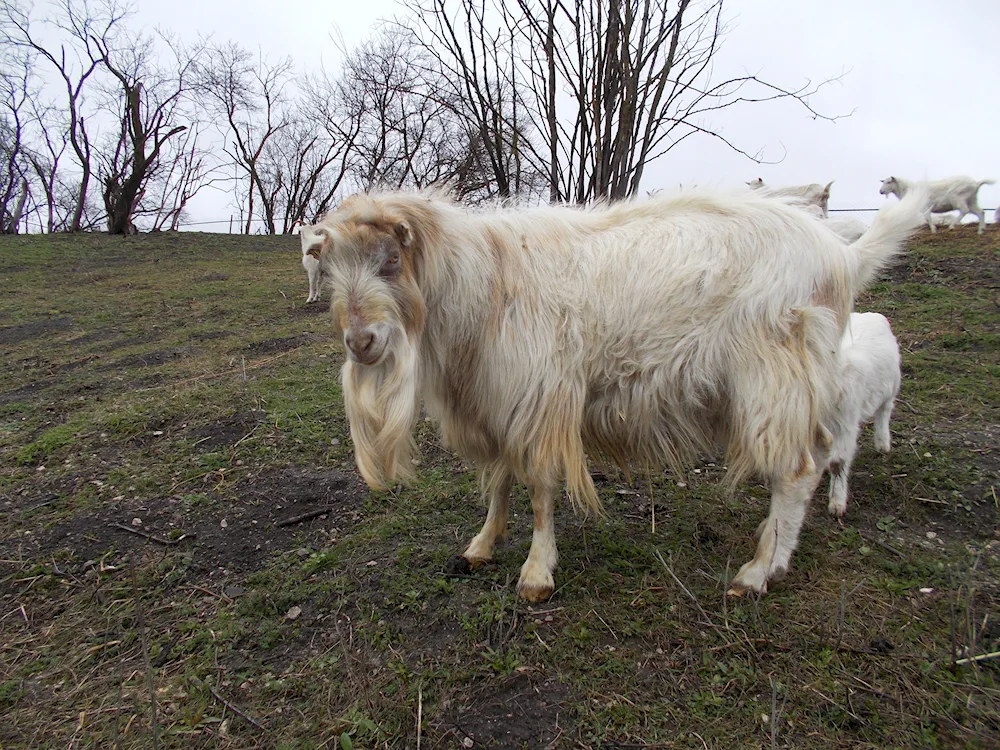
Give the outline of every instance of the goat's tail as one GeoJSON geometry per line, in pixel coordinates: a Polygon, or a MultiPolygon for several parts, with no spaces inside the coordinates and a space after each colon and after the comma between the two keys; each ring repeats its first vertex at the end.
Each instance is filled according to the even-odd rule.
{"type": "Polygon", "coordinates": [[[978,182],[977,190],[984,185],[992,185],[996,183],[996,180],[992,179],[985,179],[978,182]]]}
{"type": "Polygon", "coordinates": [[[894,258],[903,251],[905,243],[915,230],[924,224],[929,201],[926,191],[922,189],[912,189],[899,202],[888,206],[879,211],[872,225],[860,238],[850,245],[850,249],[857,251],[859,261],[852,285],[855,294],[871,283],[877,273],[887,267],[894,258]]]}

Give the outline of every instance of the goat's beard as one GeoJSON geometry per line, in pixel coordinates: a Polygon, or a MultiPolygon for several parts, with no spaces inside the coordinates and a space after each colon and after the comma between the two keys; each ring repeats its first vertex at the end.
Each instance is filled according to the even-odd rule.
{"type": "Polygon", "coordinates": [[[342,382],[346,412],[349,420],[357,467],[363,478],[372,489],[381,490],[398,481],[407,482],[414,478],[413,458],[417,449],[411,432],[417,416],[419,391],[419,360],[416,346],[401,329],[394,333],[388,356],[379,365],[365,366],[348,359],[342,370],[342,382]]]}

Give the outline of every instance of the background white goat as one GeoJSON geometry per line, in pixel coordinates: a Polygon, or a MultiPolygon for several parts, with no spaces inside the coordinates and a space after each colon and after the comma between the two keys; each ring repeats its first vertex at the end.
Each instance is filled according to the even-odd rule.
{"type": "Polygon", "coordinates": [[[857,240],[867,231],[868,227],[863,221],[851,216],[832,216],[825,220],[825,226],[839,236],[846,242],[850,243],[857,240]]]}
{"type": "Polygon", "coordinates": [[[832,181],[824,186],[816,183],[806,185],[775,188],[766,185],[760,177],[759,179],[745,183],[753,190],[760,191],[764,194],[783,199],[787,202],[818,206],[822,211],[823,218],[828,217],[828,206],[832,181]]]}
{"type": "Polygon", "coordinates": [[[322,276],[319,247],[321,246],[321,240],[317,233],[323,230],[315,226],[302,224],[299,230],[302,252],[302,264],[307,274],[309,285],[309,292],[306,302],[310,303],[318,301],[321,295],[321,288],[322,276]]]}
{"type": "Polygon", "coordinates": [[[891,447],[890,419],[901,384],[899,345],[886,318],[879,313],[851,313],[847,328],[841,340],[840,355],[842,392],[837,404],[834,418],[828,425],[834,435],[828,467],[831,476],[828,512],[838,519],[845,514],[847,506],[848,480],[862,425],[874,419],[874,445],[879,452],[888,453],[891,447]]]}
{"type": "Polygon", "coordinates": [[[945,213],[931,213],[928,222],[932,229],[942,226],[945,226],[950,229],[957,225],[959,218],[959,214],[952,212],[947,212],[945,213]]]}
{"type": "Polygon", "coordinates": [[[961,222],[965,215],[969,213],[976,215],[979,220],[978,234],[983,234],[985,222],[984,212],[978,205],[977,194],[982,185],[995,183],[993,179],[977,180],[963,176],[928,182],[911,181],[891,176],[882,181],[880,193],[886,196],[893,194],[901,198],[916,187],[926,191],[928,196],[928,204],[926,208],[925,219],[932,232],[936,231],[936,225],[931,219],[931,213],[940,213],[956,210],[960,211],[956,224],[961,222]]]}
{"type": "Polygon", "coordinates": [[[742,566],[732,583],[732,592],[762,591],[788,569],[809,501],[827,464],[830,435],[825,427],[839,393],[837,350],[855,293],[898,252],[909,232],[920,223],[923,195],[916,195],[879,214],[872,228],[859,242],[848,246],[799,209],[757,195],[722,196],[696,191],[582,210],[558,206],[470,213],[432,194],[355,195],[326,217],[313,237],[327,276],[334,325],[342,331],[347,355],[341,380],[359,471],[371,487],[380,488],[412,475],[413,429],[422,397],[427,413],[441,425],[443,443],[478,465],[489,509],[485,523],[461,557],[472,568],[491,559],[496,538],[506,536],[510,489],[515,478],[529,485],[535,527],[529,555],[520,572],[519,591],[530,602],[552,595],[557,557],[553,513],[564,481],[575,506],[599,512],[601,504],[586,465],[587,455],[646,469],[679,468],[700,454],[724,447],[731,484],[753,473],[771,480],[772,500],[753,560],[742,566]]]}

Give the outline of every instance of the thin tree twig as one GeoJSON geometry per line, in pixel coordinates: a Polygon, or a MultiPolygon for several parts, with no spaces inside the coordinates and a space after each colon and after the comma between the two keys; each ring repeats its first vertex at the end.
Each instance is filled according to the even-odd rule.
{"type": "Polygon", "coordinates": [[[418,687],[417,723],[416,730],[416,746],[417,750],[420,750],[421,746],[422,730],[422,687],[418,687]]]}
{"type": "Polygon", "coordinates": [[[165,539],[119,523],[113,523],[111,526],[142,537],[159,544],[167,546],[175,546],[185,539],[195,536],[195,534],[184,534],[176,539],[172,540],[165,539]]]}
{"type": "Polygon", "coordinates": [[[955,665],[961,665],[973,663],[994,659],[1000,657],[1000,651],[996,651],[994,652],[986,653],[970,657],[959,659],[954,662],[955,665]]]}
{"type": "Polygon", "coordinates": [[[257,728],[265,731],[266,727],[245,713],[223,697],[215,690],[215,688],[209,685],[208,687],[211,694],[227,708],[250,723],[257,728]]]}
{"type": "Polygon", "coordinates": [[[275,527],[285,527],[308,521],[323,515],[330,513],[334,509],[331,507],[324,507],[326,508],[315,509],[311,511],[279,521],[275,523],[275,527]]]}
{"type": "Polygon", "coordinates": [[[149,655],[144,617],[133,557],[130,553],[128,558],[135,605],[137,623],[139,630],[141,649],[145,668],[147,688],[151,707],[151,720],[152,746],[153,750],[157,750],[159,746],[158,735],[157,712],[155,688],[152,674],[153,670],[149,655]]]}

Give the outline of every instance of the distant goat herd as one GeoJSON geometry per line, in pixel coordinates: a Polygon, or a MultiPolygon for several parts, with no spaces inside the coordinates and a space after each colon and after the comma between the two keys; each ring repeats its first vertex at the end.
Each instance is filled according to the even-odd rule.
{"type": "Polygon", "coordinates": [[[985,224],[976,197],[979,187],[992,181],[961,178],[921,184],[890,176],[880,190],[901,200],[879,212],[870,228],[853,219],[828,218],[831,184],[774,189],[754,180],[748,193],[730,194],[699,190],[584,208],[553,206],[468,211],[436,192],[358,194],[300,233],[311,302],[329,290],[333,323],[346,347],[341,383],[358,469],[371,488],[385,488],[412,477],[415,446],[411,431],[422,407],[440,426],[444,444],[478,466],[488,510],[485,524],[460,557],[471,568],[490,561],[496,540],[506,536],[510,495],[514,481],[528,485],[535,525],[530,551],[520,571],[519,592],[528,601],[545,601],[553,592],[557,555],[553,512],[564,486],[575,508],[601,514],[602,504],[588,470],[588,459],[646,471],[681,469],[699,457],[724,452],[729,488],[752,474],[770,481],[770,513],[757,529],[757,551],[730,582],[730,593],[762,592],[788,570],[809,502],[825,470],[831,474],[829,513],[840,518],[847,509],[847,482],[861,424],[874,418],[876,449],[890,450],[889,418],[900,387],[900,351],[888,321],[878,313],[852,313],[855,296],[899,253],[910,234],[924,222],[934,230],[944,212],[973,213],[985,224]]]}

